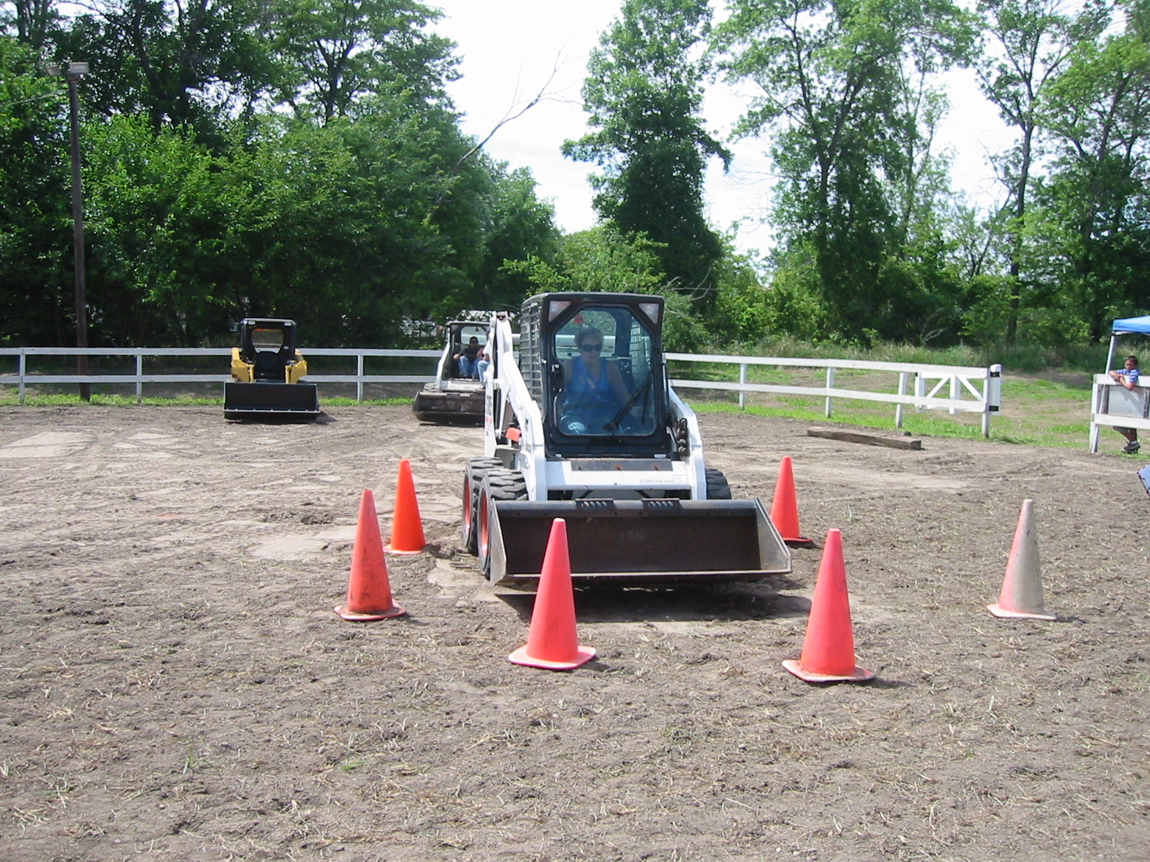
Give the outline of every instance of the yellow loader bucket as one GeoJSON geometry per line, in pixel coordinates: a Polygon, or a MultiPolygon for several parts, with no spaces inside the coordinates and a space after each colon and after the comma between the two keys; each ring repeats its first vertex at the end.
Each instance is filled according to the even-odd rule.
{"type": "Polygon", "coordinates": [[[539,577],[552,522],[556,517],[565,519],[573,579],[647,582],[686,579],[750,580],[791,571],[791,554],[758,499],[689,501],[673,499],[629,500],[593,499],[574,501],[493,501],[489,515],[490,580],[494,583],[528,582],[539,577]]]}

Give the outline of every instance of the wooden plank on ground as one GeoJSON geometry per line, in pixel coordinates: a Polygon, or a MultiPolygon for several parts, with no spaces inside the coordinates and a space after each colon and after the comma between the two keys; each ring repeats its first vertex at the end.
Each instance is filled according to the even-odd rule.
{"type": "Polygon", "coordinates": [[[904,436],[894,436],[877,433],[869,433],[856,430],[846,430],[835,428],[814,427],[807,430],[808,436],[832,439],[841,441],[909,450],[922,450],[922,440],[904,436]]]}

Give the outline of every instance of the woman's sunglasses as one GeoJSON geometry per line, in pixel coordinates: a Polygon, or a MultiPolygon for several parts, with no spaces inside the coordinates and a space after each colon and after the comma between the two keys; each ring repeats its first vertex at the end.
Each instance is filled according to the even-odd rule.
{"type": "Polygon", "coordinates": [[[600,344],[589,345],[585,344],[585,345],[580,346],[580,350],[584,352],[601,352],[604,345],[600,344]]]}

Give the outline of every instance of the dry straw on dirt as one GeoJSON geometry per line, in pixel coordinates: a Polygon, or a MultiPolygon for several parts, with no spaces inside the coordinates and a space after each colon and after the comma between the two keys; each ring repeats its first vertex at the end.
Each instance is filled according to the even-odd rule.
{"type": "Polygon", "coordinates": [[[702,417],[709,461],[726,472],[738,497],[771,497],[781,457],[792,456],[803,532],[820,542],[829,528],[841,528],[859,661],[879,675],[867,685],[810,686],[783,671],[781,660],[799,656],[820,551],[796,549],[794,575],[759,583],[685,586],[670,590],[576,591],[580,640],[599,651],[596,660],[568,674],[514,666],[505,657],[526,638],[532,598],[487,587],[458,541],[461,463],[480,452],[479,429],[417,426],[407,408],[334,408],[316,425],[229,425],[215,408],[5,408],[0,415],[0,647],[4,654],[0,730],[0,831],[7,860],[239,859],[266,860],[846,860],[1145,860],[1150,849],[1148,560],[1144,532],[1150,502],[1129,458],[927,437],[920,452],[809,438],[803,423],[738,415],[702,417]],[[388,558],[391,588],[409,616],[372,624],[345,623],[331,609],[344,598],[360,494],[373,489],[386,541],[399,459],[410,458],[429,547],[422,555],[388,558]],[[985,608],[998,595],[1022,499],[1033,499],[1049,623],[994,619],[985,608]]]}

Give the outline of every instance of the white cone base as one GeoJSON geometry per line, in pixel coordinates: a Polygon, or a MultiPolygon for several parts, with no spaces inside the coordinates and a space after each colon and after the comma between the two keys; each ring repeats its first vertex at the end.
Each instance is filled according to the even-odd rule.
{"type": "Polygon", "coordinates": [[[417,555],[421,553],[425,550],[426,546],[423,548],[413,550],[405,549],[395,549],[389,544],[383,547],[385,553],[397,555],[417,555]]]}
{"type": "Polygon", "coordinates": [[[528,655],[526,645],[512,652],[508,657],[509,662],[519,665],[554,670],[569,670],[577,668],[594,658],[596,654],[596,649],[580,645],[577,649],[577,657],[568,661],[551,661],[535,658],[528,655]]]}
{"type": "Polygon", "coordinates": [[[362,622],[368,622],[394,618],[400,616],[404,615],[408,612],[399,606],[395,606],[388,610],[372,613],[359,613],[349,611],[346,606],[337,606],[334,611],[345,621],[362,622]]]}
{"type": "Polygon", "coordinates": [[[996,603],[987,606],[988,611],[995,616],[999,618],[1010,619],[1030,619],[1046,621],[1057,621],[1056,615],[1044,613],[1035,613],[1007,610],[996,603]]]}
{"type": "Polygon", "coordinates": [[[815,683],[828,682],[865,682],[875,678],[875,674],[868,670],[856,666],[850,675],[830,675],[811,672],[802,668],[800,661],[794,660],[784,660],[782,663],[785,669],[803,681],[815,683]]]}

